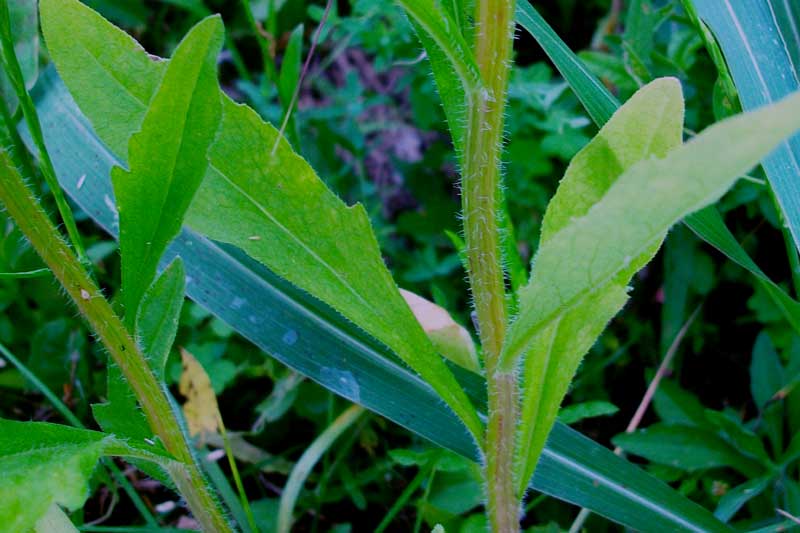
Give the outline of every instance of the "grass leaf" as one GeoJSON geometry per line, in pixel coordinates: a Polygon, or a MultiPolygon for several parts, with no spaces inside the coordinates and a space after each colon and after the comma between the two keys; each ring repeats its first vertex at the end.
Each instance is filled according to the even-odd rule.
{"type": "MultiPolygon", "coordinates": [[[[16,56],[20,65],[26,88],[30,89],[34,86],[38,76],[39,58],[39,47],[38,14],[36,2],[29,0],[7,0],[8,16],[8,21],[11,34],[10,36],[16,56]]],[[[4,69],[0,68],[0,93],[9,109],[13,112],[18,103],[15,91],[4,69]]]]}
{"type": "MultiPolygon", "coordinates": [[[[797,72],[789,50],[795,47],[794,36],[783,35],[775,12],[782,12],[784,2],[773,0],[693,0],[699,15],[707,23],[719,42],[737,89],[744,110],[753,110],[777,101],[800,89],[797,72]],[[788,46],[784,38],[792,39],[788,46]]],[[[800,187],[796,178],[800,171],[800,136],[793,136],[780,144],[774,152],[764,159],[763,166],[794,240],[796,247],[800,248],[800,187]]]]}

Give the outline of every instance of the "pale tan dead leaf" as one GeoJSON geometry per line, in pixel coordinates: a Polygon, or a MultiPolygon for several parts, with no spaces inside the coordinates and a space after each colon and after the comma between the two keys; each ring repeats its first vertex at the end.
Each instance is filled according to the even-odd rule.
{"type": "Polygon", "coordinates": [[[196,360],[192,354],[183,348],[180,349],[183,364],[183,368],[179,384],[179,392],[187,399],[183,406],[183,410],[188,426],[189,432],[192,437],[199,435],[202,442],[210,435],[222,429],[222,421],[217,402],[210,379],[201,364],[196,360]]]}
{"type": "Polygon", "coordinates": [[[445,357],[457,364],[474,372],[480,372],[480,367],[474,343],[468,331],[454,321],[448,312],[443,308],[407,290],[401,289],[399,290],[436,349],[445,357]]]}

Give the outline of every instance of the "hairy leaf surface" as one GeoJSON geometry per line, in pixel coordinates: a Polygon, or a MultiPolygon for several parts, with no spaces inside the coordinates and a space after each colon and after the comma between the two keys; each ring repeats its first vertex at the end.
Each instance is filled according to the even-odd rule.
{"type": "MultiPolygon", "coordinates": [[[[145,294],[138,314],[136,328],[138,342],[155,375],[163,381],[166,361],[175,338],[184,298],[185,282],[185,271],[181,258],[176,258],[164,271],[145,294]]],[[[118,366],[109,359],[107,367],[107,402],[102,404],[93,404],[92,409],[93,415],[102,429],[107,432],[122,436],[140,439],[152,438],[152,432],[131,388],[125,380],[118,366]]],[[[166,478],[156,471],[148,469],[149,474],[166,478]]]]}
{"type": "MultiPolygon", "coordinates": [[[[530,3],[529,0],[520,0],[517,5],[517,22],[535,38],[570,86],[596,124],[602,127],[620,105],[617,100],[558,36],[530,3]]],[[[750,272],[760,281],[794,329],[800,333],[800,305],[766,276],[747,254],[728,229],[717,210],[711,206],[685,217],[684,223],[702,239],[717,249],[729,258],[750,272]]],[[[774,6],[782,28],[789,32],[793,31],[787,16],[786,7],[774,6]]],[[[791,39],[787,37],[787,43],[794,43],[794,33],[791,39]]]]}
{"type": "Polygon", "coordinates": [[[777,104],[719,122],[662,159],[651,159],[635,165],[613,184],[603,198],[584,215],[561,229],[553,239],[541,246],[537,254],[533,281],[520,292],[520,315],[510,330],[503,352],[503,365],[509,369],[529,347],[534,336],[616,280],[642,253],[660,242],[671,225],[687,215],[718,199],[733,182],[800,126],[800,94],[793,94],[777,104]]]}
{"type": "Polygon", "coordinates": [[[454,16],[464,17],[463,9],[442,10],[433,0],[398,0],[399,4],[404,8],[428,56],[456,151],[462,155],[467,117],[466,99],[470,92],[480,86],[480,76],[473,53],[466,41],[462,32],[466,21],[456,22],[454,16]]]}
{"type": "Polygon", "coordinates": [[[117,439],[106,434],[49,423],[20,422],[0,419],[0,525],[0,531],[11,533],[29,531],[54,503],[71,511],[81,507],[89,494],[89,479],[100,457],[104,455],[113,455],[139,458],[166,464],[171,458],[158,448],[117,439]]]}
{"type": "MultiPolygon", "coordinates": [[[[618,110],[592,141],[573,158],[543,218],[540,247],[544,248],[559,238],[559,233],[584,216],[601,201],[618,178],[635,164],[652,157],[664,157],[672,149],[681,144],[683,124],[683,99],[679,82],[669,77],[651,83],[636,93],[623,107],[618,110]]],[[[522,390],[522,418],[516,457],[522,468],[518,484],[521,490],[533,474],[536,462],[558,413],[559,407],[580,361],[610,320],[627,301],[627,284],[632,275],[651,259],[660,244],[659,240],[641,251],[608,283],[575,305],[534,335],[530,342],[531,348],[525,358],[522,390]]],[[[532,303],[523,297],[520,304],[523,314],[532,303]]],[[[534,277],[549,274],[540,272],[539,265],[535,263],[534,277]]]]}
{"type": "MultiPolygon", "coordinates": [[[[187,294],[277,360],[325,386],[334,393],[357,402],[439,445],[477,461],[481,459],[471,438],[458,418],[437,396],[435,392],[387,348],[315,298],[289,284],[233,246],[217,244],[186,228],[166,252],[165,263],[177,256],[183,257],[191,282],[187,286],[187,294]]],[[[706,511],[641,469],[561,423],[556,422],[531,483],[532,488],[592,510],[636,530],[732,531],[706,511]]],[[[82,209],[112,236],[116,234],[114,213],[106,200],[112,195],[108,175],[117,158],[98,139],[54,71],[48,70],[35,91],[38,109],[46,125],[45,134],[54,159],[60,183],[82,209]],[[82,173],[88,175],[80,188],[82,173]]],[[[485,403],[485,381],[466,371],[456,371],[459,381],[477,406],[485,403]]]]}

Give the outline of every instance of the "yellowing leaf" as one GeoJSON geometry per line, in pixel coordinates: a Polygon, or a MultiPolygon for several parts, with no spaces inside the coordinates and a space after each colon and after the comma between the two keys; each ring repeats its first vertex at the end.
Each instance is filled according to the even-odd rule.
{"type": "Polygon", "coordinates": [[[190,436],[200,435],[202,441],[209,435],[215,433],[222,428],[222,421],[217,402],[210,379],[202,366],[190,352],[182,348],[180,349],[183,365],[183,369],[179,384],[179,391],[187,400],[182,407],[188,425],[190,436]]]}
{"type": "Polygon", "coordinates": [[[474,343],[468,331],[453,320],[449,313],[443,308],[407,290],[400,289],[401,294],[408,304],[417,320],[422,326],[434,346],[439,353],[451,361],[473,372],[480,373],[480,367],[474,343]]]}

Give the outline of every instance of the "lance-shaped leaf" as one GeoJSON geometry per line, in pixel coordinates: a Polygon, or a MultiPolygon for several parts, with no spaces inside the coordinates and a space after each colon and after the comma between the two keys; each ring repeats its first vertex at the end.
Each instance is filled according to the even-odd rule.
{"type": "MultiPolygon", "coordinates": [[[[308,164],[281,139],[272,155],[278,131],[265,123],[251,110],[223,97],[223,117],[217,140],[208,153],[212,160],[188,218],[190,226],[217,239],[237,245],[278,274],[322,300],[391,349],[430,384],[465,423],[476,440],[482,435],[482,427],[474,408],[416,321],[385,267],[365,211],[360,205],[347,207],[322,183],[308,164]]],[[[123,32],[76,0],[44,0],[41,12],[47,46],[72,50],[69,33],[86,30],[81,45],[89,51],[105,50],[117,59],[118,65],[101,64],[98,70],[84,70],[61,52],[52,55],[69,88],[81,94],[78,103],[92,121],[100,138],[113,149],[119,139],[130,138],[149,103],[148,87],[136,80],[135,73],[148,65],[155,70],[146,76],[156,79],[163,63],[147,59],[146,53],[123,32]],[[124,118],[104,115],[89,102],[123,99],[131,114],[124,118]],[[74,24],[68,27],[55,20],[64,17],[74,24]],[[125,89],[136,85],[135,93],[125,89]],[[102,82],[93,84],[93,75],[102,82]],[[128,72],[121,64],[132,66],[128,72]]]]}
{"type": "MultiPolygon", "coordinates": [[[[617,179],[634,164],[652,157],[663,157],[682,142],[683,116],[683,99],[679,82],[671,77],[653,81],[639,91],[622,107],[618,110],[592,141],[573,158],[543,218],[540,246],[545,246],[573,221],[586,215],[594,205],[600,202],[617,179]]],[[[517,449],[518,461],[522,466],[519,488],[523,489],[531,476],[573,375],[580,361],[610,320],[627,301],[627,284],[632,275],[651,259],[660,244],[660,239],[633,257],[614,279],[535,334],[530,342],[531,348],[525,359],[522,389],[522,420],[517,449]]],[[[523,299],[523,313],[531,302],[523,299]]],[[[541,275],[537,267],[534,276],[541,275]]]]}
{"type": "Polygon", "coordinates": [[[122,290],[129,324],[133,324],[143,295],[154,279],[159,261],[168,244],[180,231],[185,213],[205,173],[207,166],[206,153],[214,138],[220,118],[220,96],[216,73],[216,59],[221,49],[223,38],[223,29],[220,17],[209,17],[193,28],[179,45],[149,106],[140,131],[130,138],[128,153],[129,172],[118,167],[111,171],[117,205],[120,216],[120,245],[122,260],[122,290]]]}
{"type": "Polygon", "coordinates": [[[651,159],[635,165],[616,181],[601,200],[583,216],[571,222],[540,248],[536,257],[533,281],[521,291],[519,315],[510,330],[503,350],[502,364],[505,369],[513,368],[521,355],[529,348],[534,336],[611,283],[642,253],[662,240],[669,227],[685,216],[718,199],[736,179],[774,149],[776,145],[800,128],[800,94],[793,94],[777,104],[719,122],[662,159],[651,159]]]}
{"type": "Polygon", "coordinates": [[[480,76],[472,50],[468,45],[462,32],[463,27],[454,17],[463,17],[464,13],[463,7],[446,10],[441,9],[434,0],[397,0],[406,12],[428,56],[456,151],[462,155],[467,117],[467,100],[481,85],[480,76]]]}
{"type": "MultiPolygon", "coordinates": [[[[523,413],[530,440],[523,439],[521,455],[529,454],[524,475],[530,474],[551,422],[583,355],[603,328],[603,324],[619,310],[627,299],[626,286],[632,275],[654,254],[670,227],[684,216],[718,199],[738,176],[745,172],[784,138],[800,127],[800,93],[769,108],[723,121],[661,159],[653,158],[637,164],[623,173],[585,214],[563,220],[544,232],[545,237],[535,259],[532,282],[520,292],[520,313],[510,330],[503,353],[503,365],[512,369],[523,353],[529,352],[525,364],[525,392],[534,396],[524,402],[523,413]]],[[[520,487],[528,480],[519,478],[520,487]]]]}
{"type": "Polygon", "coordinates": [[[311,167],[279,135],[276,129],[262,120],[251,108],[225,100],[219,135],[209,152],[211,167],[187,216],[188,225],[211,238],[237,246],[281,276],[330,305],[354,323],[388,346],[431,385],[464,422],[477,440],[481,434],[481,424],[472,405],[412,314],[384,264],[366,212],[360,204],[348,207],[318,178],[311,167]]]}
{"type": "MultiPolygon", "coordinates": [[[[534,37],[568,83],[596,124],[602,127],[620,105],[616,99],[557,35],[531,4],[529,0],[520,0],[517,5],[517,22],[534,37]]],[[[800,305],[790,297],[764,274],[747,254],[728,229],[715,207],[708,207],[685,218],[684,223],[701,238],[738,264],[752,273],[778,306],[794,329],[800,333],[800,305]]],[[[796,42],[788,12],[797,10],[781,1],[776,3],[785,5],[773,5],[784,35],[792,34],[792,38],[786,37],[787,45],[796,42]]]]}
{"type": "Polygon", "coordinates": [[[89,494],[89,479],[100,457],[106,455],[131,457],[168,465],[172,459],[163,450],[146,444],[120,440],[107,434],[48,423],[20,422],[0,419],[0,530],[10,532],[20,532],[29,531],[54,503],[71,511],[81,507],[89,494]]]}
{"type": "Polygon", "coordinates": [[[92,120],[93,128],[110,149],[123,161],[127,160],[129,139],[140,127],[150,100],[161,82],[167,67],[166,62],[147,54],[141,46],[124,31],[109,31],[113,26],[95,11],[76,0],[39,0],[42,29],[49,53],[61,76],[73,92],[76,101],[92,120]],[[114,98],[99,98],[99,91],[116,94],[114,98]]]}

